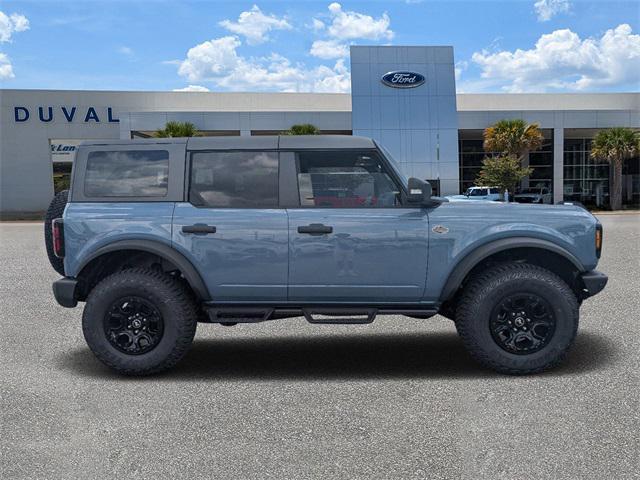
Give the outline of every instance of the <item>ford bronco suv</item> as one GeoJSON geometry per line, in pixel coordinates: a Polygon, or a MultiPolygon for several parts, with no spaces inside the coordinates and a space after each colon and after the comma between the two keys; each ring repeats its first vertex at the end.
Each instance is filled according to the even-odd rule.
{"type": "Polygon", "coordinates": [[[131,375],[151,374],[172,367],[185,355],[193,339],[198,321],[228,325],[302,316],[311,323],[371,323],[377,315],[391,314],[426,319],[439,313],[454,321],[464,346],[477,361],[500,372],[517,375],[538,372],[560,363],[576,336],[581,302],[604,288],[608,277],[595,270],[602,247],[602,227],[586,209],[570,205],[525,205],[496,202],[451,202],[431,196],[430,184],[415,178],[406,180],[388,153],[372,139],[349,136],[255,136],[86,142],[79,147],[73,169],[71,190],[54,197],[45,222],[45,240],[53,267],[64,277],[53,283],[54,298],[65,308],[86,301],[81,325],[89,347],[102,362],[121,373],[131,375]]]}

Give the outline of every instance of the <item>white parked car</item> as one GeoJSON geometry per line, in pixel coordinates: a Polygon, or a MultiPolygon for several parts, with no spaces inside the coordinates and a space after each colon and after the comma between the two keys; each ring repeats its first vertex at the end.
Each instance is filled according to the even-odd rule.
{"type": "Polygon", "coordinates": [[[519,191],[514,195],[513,199],[515,202],[522,203],[552,204],[552,195],[548,188],[544,187],[530,187],[528,188],[524,188],[519,191]]]}
{"type": "Polygon", "coordinates": [[[470,200],[481,200],[496,201],[500,200],[500,190],[496,187],[479,187],[475,186],[467,189],[464,194],[460,195],[453,195],[445,197],[451,201],[470,200]]]}

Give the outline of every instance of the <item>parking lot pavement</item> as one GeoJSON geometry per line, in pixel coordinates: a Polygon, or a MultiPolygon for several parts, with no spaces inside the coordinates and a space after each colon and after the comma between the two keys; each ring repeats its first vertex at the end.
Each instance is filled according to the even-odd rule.
{"type": "Polygon", "coordinates": [[[0,223],[1,427],[1,478],[465,478],[572,478],[638,478],[639,424],[638,392],[640,215],[609,215],[600,217],[605,230],[605,247],[599,268],[611,277],[606,291],[583,304],[579,335],[567,363],[554,371],[531,377],[505,377],[477,367],[464,351],[451,322],[443,318],[423,320],[384,316],[367,326],[322,326],[295,319],[232,327],[200,325],[192,351],[177,368],[165,375],[142,379],[118,377],[100,364],[86,347],[80,328],[81,308],[71,310],[56,306],[49,284],[57,277],[46,261],[40,224],[0,223]]]}

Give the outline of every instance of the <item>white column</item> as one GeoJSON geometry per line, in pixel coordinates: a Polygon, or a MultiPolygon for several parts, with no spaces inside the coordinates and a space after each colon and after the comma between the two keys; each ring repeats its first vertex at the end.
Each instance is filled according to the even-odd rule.
{"type": "Polygon", "coordinates": [[[563,174],[564,154],[564,128],[554,128],[553,133],[554,142],[553,143],[553,203],[564,201],[564,189],[563,182],[564,178],[563,174]]]}

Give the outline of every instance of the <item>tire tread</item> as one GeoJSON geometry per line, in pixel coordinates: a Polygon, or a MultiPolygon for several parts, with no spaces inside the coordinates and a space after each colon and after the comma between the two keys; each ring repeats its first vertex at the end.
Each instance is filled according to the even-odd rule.
{"type": "MultiPolygon", "coordinates": [[[[197,325],[197,309],[194,297],[181,281],[157,270],[137,267],[120,271],[105,278],[92,290],[87,301],[87,306],[106,289],[114,288],[122,284],[131,282],[133,277],[138,277],[135,281],[137,285],[147,288],[165,288],[167,297],[171,301],[175,302],[180,310],[179,318],[172,319],[177,322],[178,334],[177,339],[170,354],[160,363],[146,367],[133,367],[124,365],[120,358],[112,353],[107,346],[89,345],[93,352],[105,365],[125,375],[136,376],[155,374],[173,367],[182,359],[189,349],[194,337],[197,325]]],[[[85,331],[91,327],[88,316],[92,313],[90,308],[85,308],[83,319],[83,329],[86,339],[89,332],[85,331]]]]}
{"type": "Polygon", "coordinates": [[[537,373],[553,368],[562,362],[566,357],[575,339],[578,327],[579,309],[578,302],[572,290],[559,276],[544,268],[530,264],[513,262],[497,265],[471,278],[464,290],[456,309],[456,328],[470,355],[480,364],[501,373],[512,375],[525,375],[537,373]],[[561,292],[570,304],[574,319],[571,339],[557,355],[549,362],[541,366],[530,368],[512,368],[504,365],[494,358],[479,344],[478,339],[470,330],[470,323],[474,321],[479,302],[490,289],[497,288],[506,280],[527,278],[541,280],[561,292]]]}

